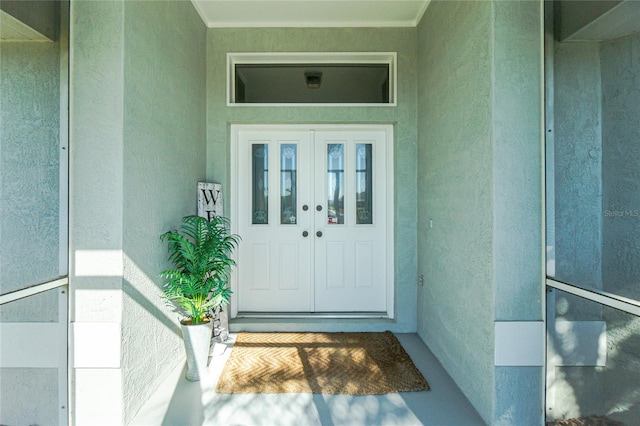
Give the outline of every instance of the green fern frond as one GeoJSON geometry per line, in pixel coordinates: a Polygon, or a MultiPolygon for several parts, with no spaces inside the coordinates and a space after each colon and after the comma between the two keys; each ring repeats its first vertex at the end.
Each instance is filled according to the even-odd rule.
{"type": "Polygon", "coordinates": [[[231,255],[239,243],[241,237],[229,233],[229,220],[219,215],[210,221],[198,216],[185,216],[179,231],[169,231],[160,236],[161,241],[168,243],[169,259],[175,269],[165,270],[159,275],[165,280],[164,297],[182,311],[184,315],[191,318],[193,323],[202,322],[209,311],[228,303],[232,292],[227,285],[231,270],[236,264],[231,255]]]}

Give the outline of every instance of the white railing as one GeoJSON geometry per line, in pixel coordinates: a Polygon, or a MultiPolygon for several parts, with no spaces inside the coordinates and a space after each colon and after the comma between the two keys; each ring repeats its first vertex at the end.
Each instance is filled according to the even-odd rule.
{"type": "Polygon", "coordinates": [[[627,298],[600,290],[594,289],[588,289],[580,287],[567,283],[553,279],[547,277],[546,284],[549,287],[554,288],[583,298],[636,316],[640,316],[640,301],[627,298]]]}
{"type": "Polygon", "coordinates": [[[19,290],[0,295],[0,305],[15,301],[21,299],[51,290],[60,287],[68,285],[68,277],[64,276],[53,280],[38,284],[19,290]]]}

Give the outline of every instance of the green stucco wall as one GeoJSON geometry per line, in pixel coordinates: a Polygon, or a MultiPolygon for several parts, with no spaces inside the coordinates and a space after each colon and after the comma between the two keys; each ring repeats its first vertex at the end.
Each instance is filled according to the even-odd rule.
{"type": "MultiPolygon", "coordinates": [[[[637,166],[640,156],[637,146],[640,115],[636,104],[640,71],[637,50],[640,34],[631,35],[601,42],[556,42],[554,52],[555,196],[556,278],[585,288],[599,290],[634,300],[640,299],[637,283],[640,272],[637,261],[639,254],[637,242],[640,232],[637,208],[639,204],[637,166]]],[[[583,321],[598,326],[602,320],[607,332],[600,337],[606,344],[606,363],[602,367],[569,365],[561,366],[550,365],[556,378],[549,384],[551,413],[557,419],[601,414],[626,424],[633,424],[640,415],[638,405],[628,402],[637,398],[634,393],[640,376],[638,365],[640,318],[584,299],[556,291],[553,309],[548,316],[557,324],[566,321],[583,321]]],[[[560,340],[553,340],[548,350],[555,354],[569,353],[560,340]]],[[[588,338],[578,334],[577,341],[588,338]]],[[[574,356],[585,356],[578,351],[574,356]]]]}
{"type": "Polygon", "coordinates": [[[196,184],[205,178],[205,107],[205,56],[206,28],[191,3],[182,1],[156,2],[125,2],[124,21],[124,137],[123,198],[125,207],[123,214],[124,281],[122,350],[125,421],[129,420],[184,355],[180,331],[175,322],[177,315],[170,312],[158,295],[159,271],[168,268],[166,245],[159,242],[159,234],[178,226],[183,216],[196,213],[196,184]]]}
{"type": "Polygon", "coordinates": [[[0,105],[0,166],[2,173],[0,188],[0,281],[3,294],[59,277],[59,223],[60,111],[59,43],[47,42],[43,43],[3,42],[0,46],[0,90],[2,94],[0,105]]]}
{"type": "Polygon", "coordinates": [[[390,330],[398,332],[414,332],[416,328],[416,190],[416,28],[266,28],[262,29],[208,29],[207,42],[207,180],[223,183],[226,203],[232,200],[233,195],[228,192],[231,166],[230,162],[229,129],[230,124],[272,123],[279,124],[310,123],[394,123],[395,215],[395,251],[396,321],[323,321],[308,326],[321,330],[390,330]],[[231,52],[369,52],[397,52],[398,98],[397,106],[361,107],[262,107],[242,106],[226,107],[226,53],[231,52]]]}
{"type": "Polygon", "coordinates": [[[21,424],[25,425],[46,424],[58,424],[57,420],[59,415],[58,398],[58,371],[54,368],[3,368],[1,372],[2,378],[2,386],[0,394],[0,404],[2,404],[2,411],[0,419],[6,425],[21,424]],[[25,398],[24,394],[35,394],[30,398],[25,398]]]}
{"type": "MultiPolygon", "coordinates": [[[[171,370],[185,358],[176,315],[170,312],[161,298],[159,272],[167,267],[166,248],[159,240],[159,234],[178,226],[183,215],[196,213],[196,183],[205,177],[205,46],[206,28],[191,3],[155,1],[135,2],[72,2],[72,45],[71,77],[74,91],[71,100],[71,261],[70,286],[74,328],[108,327],[120,335],[105,343],[106,348],[121,348],[112,358],[75,368],[75,422],[87,425],[98,418],[107,423],[126,424],[171,370]]],[[[73,341],[79,349],[83,342],[73,341]]]]}
{"type": "MultiPolygon", "coordinates": [[[[542,321],[544,289],[543,282],[543,194],[542,177],[543,169],[543,86],[543,2],[534,0],[493,1],[493,10],[493,236],[495,321],[542,321]]],[[[542,400],[544,384],[544,372],[541,366],[495,366],[494,397],[492,423],[500,425],[540,424],[544,417],[544,406],[542,400]]]]}
{"type": "Polygon", "coordinates": [[[418,296],[418,332],[485,420],[491,424],[537,424],[542,422],[542,367],[498,367],[494,365],[495,321],[542,321],[542,209],[541,88],[542,50],[541,1],[456,2],[436,1],[430,4],[418,29],[418,273],[426,277],[418,296]]]}
{"type": "Polygon", "coordinates": [[[425,274],[425,283],[419,294],[418,332],[485,420],[490,420],[494,377],[493,366],[493,325],[494,313],[492,233],[492,139],[491,20],[492,6],[490,2],[443,2],[431,3],[419,27],[418,38],[419,75],[418,81],[419,137],[418,212],[419,274],[425,274]]]}
{"type": "MultiPolygon", "coordinates": [[[[0,182],[0,294],[5,294],[58,278],[60,274],[60,224],[60,42],[0,42],[0,168],[2,175],[0,182]]],[[[8,367],[0,361],[0,424],[43,424],[58,419],[58,369],[8,367]],[[33,389],[39,389],[31,398],[23,398],[28,394],[33,393],[33,389]]],[[[0,306],[0,322],[17,327],[22,323],[54,323],[59,321],[58,290],[52,290],[0,306]]],[[[7,332],[0,337],[0,345],[7,347],[20,347],[22,343],[16,335],[7,332]]],[[[58,15],[48,16],[52,29],[58,15]]],[[[63,322],[59,325],[64,329],[67,325],[63,322]]]]}
{"type": "MultiPolygon", "coordinates": [[[[600,47],[602,82],[602,166],[603,206],[605,210],[603,222],[603,245],[602,278],[604,290],[636,301],[640,301],[640,289],[637,284],[640,278],[640,268],[637,261],[640,257],[640,221],[637,214],[640,209],[640,177],[637,173],[640,156],[638,145],[640,138],[640,110],[637,105],[640,92],[640,32],[628,36],[603,42],[600,47]],[[605,215],[607,210],[611,211],[622,210],[628,212],[620,216],[605,215]]],[[[640,380],[640,317],[605,308],[602,313],[607,322],[608,370],[605,374],[603,393],[606,397],[605,412],[610,412],[621,406],[630,407],[612,417],[626,424],[632,424],[640,418],[640,405],[631,401],[638,401],[638,384],[640,380]]]]}
{"type": "Polygon", "coordinates": [[[554,124],[555,238],[555,261],[555,278],[567,282],[578,282],[587,288],[602,289],[602,229],[603,225],[602,174],[602,141],[600,55],[598,43],[556,43],[554,50],[554,124]]]}
{"type": "MultiPolygon", "coordinates": [[[[123,186],[123,107],[124,103],[123,30],[123,16],[124,4],[120,2],[88,2],[78,1],[70,4],[70,82],[72,89],[70,96],[70,117],[69,218],[70,260],[69,279],[70,316],[72,332],[79,326],[98,323],[103,327],[109,327],[116,336],[104,337],[106,347],[119,346],[122,317],[122,278],[123,186]],[[109,264],[109,270],[99,271],[89,262],[83,266],[82,252],[94,257],[95,266],[109,264]]],[[[77,368],[77,359],[72,366],[71,404],[73,408],[72,422],[77,424],[90,423],[97,417],[106,422],[121,423],[123,418],[120,355],[112,364],[96,360],[77,368]]],[[[73,337],[70,342],[72,351],[80,351],[84,343],[73,337]]]]}

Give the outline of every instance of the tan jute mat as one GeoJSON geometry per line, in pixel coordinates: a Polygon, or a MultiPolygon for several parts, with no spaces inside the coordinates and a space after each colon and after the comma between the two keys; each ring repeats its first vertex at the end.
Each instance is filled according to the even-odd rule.
{"type": "Polygon", "coordinates": [[[239,333],[228,360],[224,367],[216,388],[217,393],[311,393],[369,395],[411,391],[429,390],[429,385],[394,335],[390,331],[379,333],[239,333]]]}
{"type": "Polygon", "coordinates": [[[558,420],[554,422],[547,422],[546,425],[549,426],[625,426],[622,422],[615,421],[610,419],[605,416],[588,416],[590,417],[575,418],[564,420],[558,420]]]}

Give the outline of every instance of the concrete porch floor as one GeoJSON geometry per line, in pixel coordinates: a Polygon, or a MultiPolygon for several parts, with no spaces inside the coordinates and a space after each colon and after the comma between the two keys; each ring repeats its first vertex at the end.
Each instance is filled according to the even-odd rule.
{"type": "Polygon", "coordinates": [[[130,425],[139,426],[164,425],[168,426],[225,425],[269,426],[344,425],[447,425],[455,426],[484,425],[483,421],[453,381],[430,351],[416,334],[397,334],[398,339],[431,386],[431,390],[423,392],[408,392],[371,396],[292,394],[216,394],[214,390],[219,376],[230,353],[228,348],[223,355],[210,357],[209,372],[200,382],[189,382],[184,378],[186,367],[182,365],[172,373],[139,412],[130,425]]]}

